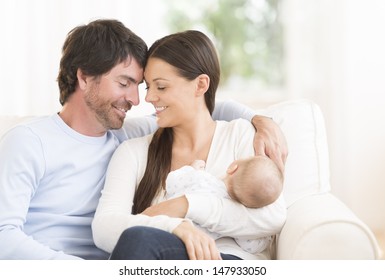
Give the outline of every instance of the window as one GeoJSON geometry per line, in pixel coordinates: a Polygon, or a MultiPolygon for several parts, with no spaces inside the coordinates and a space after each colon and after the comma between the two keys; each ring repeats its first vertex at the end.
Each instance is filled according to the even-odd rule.
{"type": "Polygon", "coordinates": [[[248,99],[254,99],[266,94],[274,89],[280,88],[284,85],[283,58],[284,54],[283,47],[283,26],[281,22],[281,0],[217,0],[213,1],[201,0],[195,0],[193,6],[190,2],[173,0],[164,2],[170,7],[165,18],[170,33],[189,29],[195,29],[203,31],[211,37],[218,50],[221,63],[221,86],[218,94],[237,91],[237,96],[242,95],[248,99]]]}

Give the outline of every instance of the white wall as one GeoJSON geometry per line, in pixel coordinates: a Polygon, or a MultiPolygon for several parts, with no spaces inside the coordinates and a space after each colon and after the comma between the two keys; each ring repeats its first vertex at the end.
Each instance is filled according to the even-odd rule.
{"type": "Polygon", "coordinates": [[[305,97],[316,101],[324,111],[328,133],[331,165],[331,180],[333,192],[352,208],[354,212],[374,230],[385,231],[385,127],[383,123],[385,116],[385,39],[383,35],[385,23],[385,2],[380,0],[361,1],[357,0],[289,0],[284,2],[287,12],[285,20],[289,29],[287,35],[288,53],[287,70],[289,74],[288,86],[289,98],[305,97]]]}
{"type": "Polygon", "coordinates": [[[347,61],[345,65],[346,75],[346,96],[349,101],[347,105],[347,114],[349,118],[347,125],[347,136],[350,140],[347,149],[349,167],[347,181],[348,186],[358,187],[350,193],[350,201],[360,215],[374,227],[378,226],[385,230],[385,127],[384,123],[385,117],[385,39],[384,35],[385,19],[385,1],[364,1],[352,3],[347,10],[346,20],[347,24],[346,33],[346,51],[347,61]],[[360,208],[355,205],[362,205],[360,208]]]}
{"type": "MultiPolygon", "coordinates": [[[[0,114],[18,115],[31,114],[48,114],[60,110],[58,87],[56,81],[61,54],[61,48],[67,34],[74,27],[98,18],[116,18],[122,22],[145,40],[148,45],[156,39],[167,34],[161,19],[166,8],[157,0],[143,0],[139,1],[133,0],[7,0],[0,2],[0,23],[1,29],[0,60],[0,114]]],[[[136,107],[131,114],[141,111],[136,107]]]]}

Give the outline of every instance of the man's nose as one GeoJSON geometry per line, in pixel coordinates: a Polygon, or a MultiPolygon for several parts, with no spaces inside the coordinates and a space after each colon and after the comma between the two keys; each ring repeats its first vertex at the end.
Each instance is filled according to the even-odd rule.
{"type": "Polygon", "coordinates": [[[139,95],[139,91],[138,87],[135,87],[135,89],[132,89],[127,93],[125,98],[128,103],[129,101],[132,105],[137,106],[140,102],[139,95]]]}

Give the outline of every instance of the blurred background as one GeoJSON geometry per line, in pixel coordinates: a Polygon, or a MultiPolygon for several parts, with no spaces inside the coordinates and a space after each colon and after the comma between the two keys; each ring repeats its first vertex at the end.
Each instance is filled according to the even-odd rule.
{"type": "MultiPolygon", "coordinates": [[[[190,1],[158,0],[5,0],[0,3],[1,42],[0,47],[0,115],[37,115],[50,114],[60,110],[58,87],[56,81],[62,45],[68,32],[76,26],[98,18],[116,18],[138,34],[150,45],[157,39],[171,32],[187,29],[197,29],[206,32],[216,44],[220,55],[223,75],[217,98],[235,100],[257,109],[281,101],[300,98],[312,99],[320,106],[325,116],[330,153],[332,191],[356,213],[376,234],[381,243],[385,238],[385,114],[385,38],[383,29],[385,25],[385,1],[379,0],[199,0],[190,1]]],[[[133,116],[152,113],[152,107],[143,102],[129,113],[133,116]]],[[[141,100],[145,96],[144,86],[141,91],[141,100]]]]}

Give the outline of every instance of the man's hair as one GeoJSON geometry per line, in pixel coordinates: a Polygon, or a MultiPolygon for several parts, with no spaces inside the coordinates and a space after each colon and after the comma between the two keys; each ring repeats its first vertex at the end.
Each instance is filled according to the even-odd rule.
{"type": "Polygon", "coordinates": [[[59,72],[57,80],[60,92],[60,103],[63,105],[68,99],[71,94],[75,91],[77,83],[77,70],[81,69],[84,74],[97,77],[109,72],[115,66],[128,58],[135,59],[142,68],[144,68],[148,49],[146,43],[138,36],[120,22],[116,20],[99,19],[89,23],[89,24],[76,27],[69,32],[63,46],[59,72]]]}

